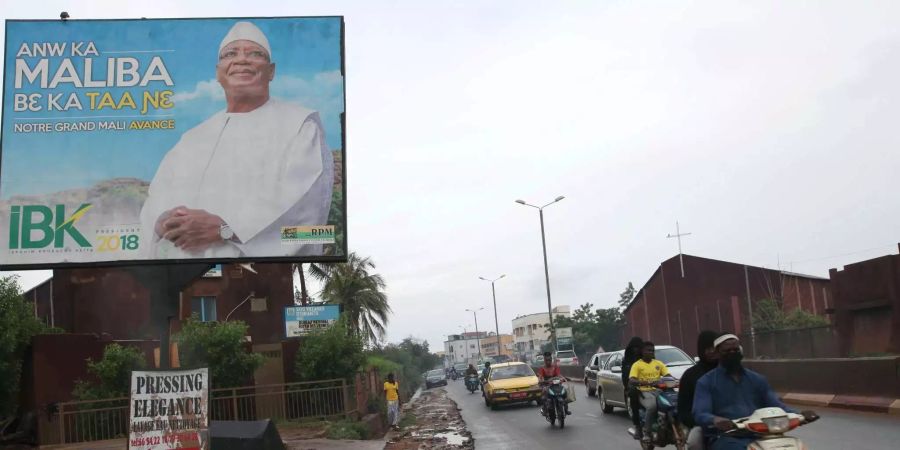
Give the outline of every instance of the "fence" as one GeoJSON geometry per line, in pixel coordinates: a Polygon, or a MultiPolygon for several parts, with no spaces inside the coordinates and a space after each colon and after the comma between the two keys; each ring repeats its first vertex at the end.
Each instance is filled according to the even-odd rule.
{"type": "Polygon", "coordinates": [[[799,359],[832,358],[840,356],[838,335],[831,326],[816,327],[799,329],[758,332],[753,336],[747,334],[741,336],[745,357],[752,359],[799,359]]]}
{"type": "MultiPolygon", "coordinates": [[[[373,390],[372,384],[378,375],[371,372],[357,375],[355,384],[350,384],[341,379],[216,389],[210,390],[209,407],[209,420],[234,420],[245,421],[262,419],[285,420],[311,419],[337,417],[358,417],[365,414],[367,402],[373,390]]],[[[39,430],[39,440],[41,445],[75,443],[128,437],[130,414],[128,397],[90,401],[78,401],[59,403],[56,414],[51,416],[50,425],[39,430]]]]}

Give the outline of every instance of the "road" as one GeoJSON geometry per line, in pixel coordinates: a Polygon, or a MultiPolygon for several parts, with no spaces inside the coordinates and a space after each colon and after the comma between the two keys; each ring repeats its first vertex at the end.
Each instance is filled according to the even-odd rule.
{"type": "MultiPolygon", "coordinates": [[[[511,406],[492,411],[485,406],[480,393],[470,394],[465,390],[461,381],[451,381],[447,389],[451,397],[461,409],[461,413],[468,429],[474,437],[476,449],[509,449],[522,450],[555,448],[586,449],[640,449],[639,445],[625,431],[631,422],[619,408],[612,414],[602,414],[598,399],[587,397],[581,384],[574,383],[579,392],[578,400],[570,406],[573,413],[566,422],[566,429],[551,428],[540,414],[537,406],[511,406]]],[[[820,421],[790,433],[802,439],[812,450],[881,450],[889,448],[900,448],[900,417],[869,413],[861,413],[832,409],[816,409],[822,417],[820,421]]]]}

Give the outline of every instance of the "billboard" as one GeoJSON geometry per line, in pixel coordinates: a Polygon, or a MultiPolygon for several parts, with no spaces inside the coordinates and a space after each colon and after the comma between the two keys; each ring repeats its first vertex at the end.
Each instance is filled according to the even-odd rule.
{"type": "Polygon", "coordinates": [[[222,262],[271,260],[296,261],[345,261],[346,237],[343,17],[296,17],[287,18],[25,21],[6,21],[0,175],[0,268],[32,268],[90,264],[131,264],[166,261],[222,262]]]}
{"type": "Polygon", "coordinates": [[[316,305],[312,306],[291,306],[285,307],[284,312],[285,337],[289,338],[305,336],[309,334],[313,331],[327,328],[334,324],[338,319],[340,314],[340,305],[316,305]]]}
{"type": "Polygon", "coordinates": [[[209,393],[209,377],[207,368],[191,370],[163,371],[133,371],[131,377],[130,400],[129,449],[134,450],[171,449],[184,449],[209,450],[210,446],[208,405],[209,393]]]}

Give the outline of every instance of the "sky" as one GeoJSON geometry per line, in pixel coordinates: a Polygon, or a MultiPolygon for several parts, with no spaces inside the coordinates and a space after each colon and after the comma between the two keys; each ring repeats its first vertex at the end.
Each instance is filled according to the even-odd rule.
{"type": "MultiPolygon", "coordinates": [[[[544,210],[553,305],[612,307],[629,281],[641,287],[661,261],[676,255],[675,220],[680,222],[687,254],[822,276],[844,264],[897,252],[900,224],[896,176],[900,163],[896,119],[900,113],[900,2],[680,1],[494,1],[309,1],[288,3],[275,1],[31,2],[0,0],[1,18],[55,18],[64,9],[74,18],[345,15],[346,25],[348,236],[350,249],[373,259],[386,281],[393,314],[388,325],[389,342],[415,335],[440,348],[447,335],[475,327],[470,309],[478,309],[478,328],[493,327],[491,285],[478,279],[507,275],[496,283],[499,330],[509,333],[514,316],[547,310],[538,211],[513,202],[518,198],[540,206],[561,195],[566,198],[544,210]]],[[[44,274],[23,274],[23,285],[31,285],[44,274]]]]}
{"type": "MultiPolygon", "coordinates": [[[[0,194],[4,200],[17,195],[39,195],[77,188],[88,188],[99,182],[121,177],[133,177],[149,182],[167,151],[177,143],[183,133],[225,108],[225,95],[214,76],[220,42],[237,20],[233,19],[206,19],[197,21],[54,21],[47,23],[10,22],[7,36],[16,36],[6,43],[6,69],[12,79],[17,60],[22,60],[31,70],[48,58],[50,78],[65,61],[71,61],[79,75],[88,59],[92,61],[91,80],[107,80],[107,67],[124,57],[138,60],[139,73],[157,73],[160,79],[143,86],[102,88],[88,87],[77,88],[66,82],[48,90],[36,80],[16,90],[11,82],[5,89],[4,108],[8,120],[4,122],[3,176],[0,194]],[[172,130],[131,130],[111,132],[47,133],[14,133],[14,124],[42,122],[48,118],[68,118],[72,120],[97,117],[118,120],[133,118],[153,120],[172,119],[178,125],[172,130]],[[62,99],[81,96],[82,108],[69,108],[65,111],[14,111],[13,94],[60,95],[62,99]],[[90,110],[87,92],[110,92],[116,103],[127,93],[133,96],[135,108],[90,110]],[[174,109],[150,108],[144,113],[140,110],[144,94],[172,90],[174,109]],[[44,42],[67,46],[60,56],[48,57],[32,49],[44,42]],[[93,42],[96,52],[85,57],[71,55],[75,48],[73,42],[93,42]],[[160,61],[162,69],[149,70],[153,59],[160,61]],[[58,174],[52,177],[35,177],[42,170],[58,174]]],[[[274,44],[271,57],[276,66],[276,76],[270,88],[275,97],[319,112],[330,148],[342,148],[341,115],[344,111],[340,50],[340,19],[332,17],[300,21],[289,19],[261,19],[252,21],[274,44]]]]}

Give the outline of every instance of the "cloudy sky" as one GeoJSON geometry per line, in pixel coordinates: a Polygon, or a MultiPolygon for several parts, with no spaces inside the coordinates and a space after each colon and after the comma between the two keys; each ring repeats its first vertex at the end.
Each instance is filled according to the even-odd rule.
{"type": "MultiPolygon", "coordinates": [[[[546,310],[538,211],[513,203],[517,198],[541,205],[562,194],[567,198],[545,210],[553,304],[612,306],[629,280],[640,288],[661,260],[675,255],[675,219],[692,235],[684,241],[685,253],[756,265],[826,276],[828,268],[897,251],[900,223],[896,178],[900,164],[896,122],[900,109],[900,2],[799,2],[481,1],[305,1],[290,4],[275,1],[31,2],[0,0],[0,18],[55,18],[64,9],[75,18],[346,15],[349,239],[351,249],[373,258],[387,281],[393,310],[387,339],[395,341],[411,334],[438,345],[448,334],[475,325],[466,308],[486,308],[478,317],[481,328],[493,321],[490,285],[477,277],[508,276],[497,283],[500,330],[508,333],[513,316],[546,310]]],[[[48,274],[22,274],[26,288],[48,274]]]]}

